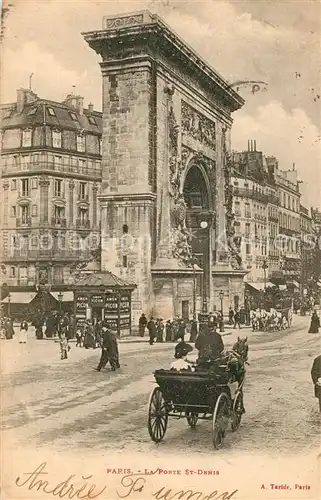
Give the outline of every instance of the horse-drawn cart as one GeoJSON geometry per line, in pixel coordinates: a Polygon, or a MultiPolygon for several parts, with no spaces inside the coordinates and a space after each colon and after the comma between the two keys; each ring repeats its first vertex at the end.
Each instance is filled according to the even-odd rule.
{"type": "Polygon", "coordinates": [[[211,370],[201,371],[195,371],[157,370],[154,374],[158,386],[153,389],[149,398],[148,415],[148,428],[151,439],[156,443],[161,441],[166,433],[169,417],[178,419],[182,418],[186,419],[187,423],[191,428],[195,428],[198,420],[212,420],[212,439],[215,449],[221,448],[230,421],[232,431],[236,431],[240,424],[243,412],[243,381],[233,393],[233,384],[230,384],[230,374],[225,371],[218,373],[211,370]]]}

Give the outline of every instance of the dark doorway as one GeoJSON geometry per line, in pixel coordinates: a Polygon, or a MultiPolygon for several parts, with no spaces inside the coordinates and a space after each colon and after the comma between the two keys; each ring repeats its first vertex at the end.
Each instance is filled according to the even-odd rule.
{"type": "Polygon", "coordinates": [[[185,321],[189,321],[189,301],[187,300],[183,301],[182,302],[182,319],[185,321]]]}

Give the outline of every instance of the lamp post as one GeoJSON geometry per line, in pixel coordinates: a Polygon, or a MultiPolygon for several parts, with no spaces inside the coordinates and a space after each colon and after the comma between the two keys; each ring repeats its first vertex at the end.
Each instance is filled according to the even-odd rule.
{"type": "Polygon", "coordinates": [[[219,293],[219,296],[221,304],[221,317],[220,328],[220,332],[224,332],[224,323],[223,308],[223,304],[224,292],[222,289],[219,293]]]}
{"type": "Polygon", "coordinates": [[[61,292],[59,292],[57,296],[58,297],[59,305],[59,311],[61,314],[62,308],[63,293],[61,292]]]}
{"type": "Polygon", "coordinates": [[[262,267],[264,274],[264,294],[266,291],[266,271],[268,268],[268,266],[266,261],[264,258],[262,267]]]}
{"type": "MultiPolygon", "coordinates": [[[[202,314],[206,315],[208,312],[207,305],[207,288],[206,284],[205,267],[205,260],[203,257],[203,288],[202,307],[202,314]]],[[[201,221],[200,225],[201,229],[207,229],[208,225],[208,222],[206,221],[201,221]]],[[[204,252],[203,255],[204,257],[204,252]]]]}
{"type": "Polygon", "coordinates": [[[7,298],[8,296],[8,317],[10,317],[10,313],[11,313],[10,309],[11,303],[11,295],[9,292],[7,298]]]}

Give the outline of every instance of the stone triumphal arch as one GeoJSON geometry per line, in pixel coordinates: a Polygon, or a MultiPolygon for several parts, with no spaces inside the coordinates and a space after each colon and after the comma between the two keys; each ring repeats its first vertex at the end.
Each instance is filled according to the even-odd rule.
{"type": "Polygon", "coordinates": [[[244,271],[234,239],[229,153],[230,145],[231,113],[243,106],[243,100],[218,74],[173,32],[159,17],[145,11],[103,18],[103,30],[84,33],[85,40],[102,58],[101,67],[103,82],[103,120],[101,220],[102,224],[102,267],[138,285],[133,295],[133,306],[136,318],[142,312],[166,319],[178,315],[192,316],[195,286],[197,280],[197,309],[208,307],[208,311],[220,308],[219,291],[225,291],[224,308],[233,303],[235,297],[242,301],[244,271]]]}

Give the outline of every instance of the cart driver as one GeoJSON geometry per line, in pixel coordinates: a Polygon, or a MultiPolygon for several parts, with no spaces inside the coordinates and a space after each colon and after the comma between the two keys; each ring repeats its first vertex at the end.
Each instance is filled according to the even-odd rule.
{"type": "Polygon", "coordinates": [[[202,360],[211,359],[215,359],[219,358],[222,354],[224,350],[224,346],[222,338],[220,334],[216,330],[216,325],[213,323],[211,323],[204,328],[203,332],[201,332],[196,340],[195,345],[196,348],[199,352],[199,359],[202,360]]]}

